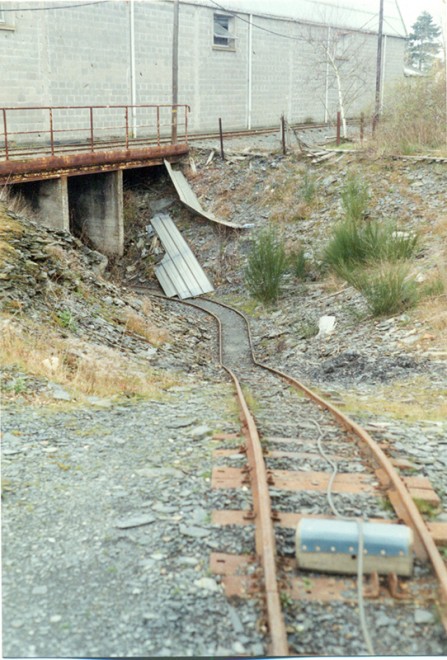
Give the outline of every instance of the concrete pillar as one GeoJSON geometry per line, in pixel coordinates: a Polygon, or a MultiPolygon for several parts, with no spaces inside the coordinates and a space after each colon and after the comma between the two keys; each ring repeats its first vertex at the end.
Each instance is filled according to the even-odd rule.
{"type": "Polygon", "coordinates": [[[67,177],[62,177],[57,179],[52,179],[39,182],[37,193],[35,197],[35,202],[36,210],[43,225],[51,229],[69,231],[69,211],[67,181],[67,177]]]}
{"type": "Polygon", "coordinates": [[[119,171],[72,177],[69,182],[69,190],[70,208],[73,218],[72,232],[82,238],[87,237],[95,249],[107,255],[122,255],[124,246],[123,197],[123,175],[121,169],[119,171]]]}

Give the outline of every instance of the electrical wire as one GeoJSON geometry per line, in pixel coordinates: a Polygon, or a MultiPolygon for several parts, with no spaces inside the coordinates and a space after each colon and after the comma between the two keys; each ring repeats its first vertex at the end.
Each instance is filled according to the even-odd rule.
{"type": "Polygon", "coordinates": [[[12,12],[41,11],[48,11],[64,9],[84,7],[88,6],[108,3],[113,0],[94,0],[90,2],[80,3],[69,5],[64,5],[55,3],[53,6],[39,7],[28,7],[2,8],[2,13],[12,12]]]}
{"type": "MultiPolygon", "coordinates": [[[[242,22],[246,23],[257,29],[289,40],[303,42],[309,41],[304,37],[298,37],[289,35],[266,28],[257,24],[253,23],[239,15],[237,11],[228,9],[215,0],[209,0],[213,5],[231,15],[242,22]]],[[[355,32],[365,30],[370,23],[378,17],[378,14],[372,14],[364,24],[357,28],[351,28],[350,31],[355,32]]],[[[384,22],[393,30],[392,26],[385,17],[384,22]]]]}
{"type": "MultiPolygon", "coordinates": [[[[363,519],[355,519],[358,527],[357,571],[357,597],[359,609],[359,615],[361,628],[366,648],[370,656],[375,654],[367,623],[363,595],[363,568],[364,546],[364,538],[363,519]]],[[[333,470],[328,483],[326,494],[329,506],[337,519],[348,521],[352,521],[352,518],[342,515],[337,509],[333,501],[332,494],[332,489],[335,478],[338,472],[338,466],[325,452],[322,444],[322,440],[325,434],[323,432],[319,423],[314,420],[309,420],[314,424],[318,431],[317,444],[319,452],[326,462],[331,466],[333,470]]]]}

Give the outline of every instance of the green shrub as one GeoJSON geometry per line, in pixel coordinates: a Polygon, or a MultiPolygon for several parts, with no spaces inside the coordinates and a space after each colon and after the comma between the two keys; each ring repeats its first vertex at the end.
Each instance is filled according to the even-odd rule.
{"type": "Polygon", "coordinates": [[[384,262],[370,268],[353,270],[348,273],[346,278],[348,282],[362,293],[373,316],[399,313],[414,306],[418,301],[417,283],[409,274],[409,266],[401,263],[384,262]]]}
{"type": "Polygon", "coordinates": [[[317,186],[315,176],[311,174],[306,170],[302,184],[301,189],[301,197],[303,201],[307,204],[311,204],[315,197],[317,190],[317,186]]]}
{"type": "Polygon", "coordinates": [[[300,248],[297,252],[294,252],[289,255],[289,262],[291,270],[294,276],[302,281],[306,278],[308,266],[304,248],[300,248]]]}
{"type": "Polygon", "coordinates": [[[70,310],[64,309],[56,313],[55,319],[58,324],[62,327],[70,330],[71,331],[77,331],[77,325],[75,319],[70,310]]]}
{"type": "Polygon", "coordinates": [[[361,264],[384,261],[395,262],[411,258],[416,253],[418,246],[418,234],[398,231],[393,222],[380,223],[376,221],[358,222],[349,219],[345,219],[334,228],[332,237],[325,249],[324,256],[326,263],[342,277],[346,277],[346,272],[355,268],[361,264]]]}
{"type": "Polygon", "coordinates": [[[282,282],[286,272],[287,266],[287,259],[284,246],[284,242],[273,228],[270,228],[260,231],[249,254],[247,266],[245,270],[245,279],[247,287],[251,295],[256,299],[264,303],[272,303],[278,298],[282,282]]]}
{"type": "Polygon", "coordinates": [[[324,252],[324,261],[341,276],[345,277],[345,271],[354,268],[356,264],[363,263],[366,259],[365,248],[361,230],[358,224],[350,220],[344,220],[334,227],[332,238],[326,246],[324,252]]]}
{"type": "Polygon", "coordinates": [[[346,220],[356,221],[360,220],[365,216],[369,199],[369,194],[367,185],[363,183],[357,175],[353,174],[348,176],[347,181],[341,192],[341,198],[346,220]]]}

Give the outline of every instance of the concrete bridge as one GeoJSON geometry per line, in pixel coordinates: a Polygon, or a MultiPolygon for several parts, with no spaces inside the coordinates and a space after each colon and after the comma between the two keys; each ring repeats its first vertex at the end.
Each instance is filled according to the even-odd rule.
{"type": "Polygon", "coordinates": [[[0,108],[3,129],[0,133],[0,185],[11,185],[29,199],[43,224],[53,229],[72,231],[74,223],[98,250],[108,255],[122,255],[124,239],[123,212],[123,170],[161,165],[166,160],[173,161],[188,152],[188,105],[122,105],[118,106],[75,106],[0,108]]]}

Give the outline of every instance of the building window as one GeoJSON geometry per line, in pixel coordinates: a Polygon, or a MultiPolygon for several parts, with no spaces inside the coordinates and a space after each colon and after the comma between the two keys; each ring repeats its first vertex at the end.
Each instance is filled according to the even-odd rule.
{"type": "Polygon", "coordinates": [[[0,5],[0,30],[14,31],[15,27],[14,18],[14,12],[10,11],[6,12],[0,5]]]}
{"type": "Polygon", "coordinates": [[[222,14],[214,14],[214,22],[213,45],[216,47],[234,50],[235,48],[234,25],[234,17],[222,14]]]}

